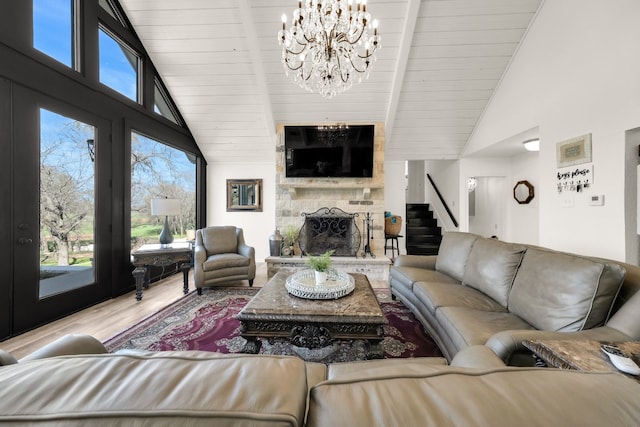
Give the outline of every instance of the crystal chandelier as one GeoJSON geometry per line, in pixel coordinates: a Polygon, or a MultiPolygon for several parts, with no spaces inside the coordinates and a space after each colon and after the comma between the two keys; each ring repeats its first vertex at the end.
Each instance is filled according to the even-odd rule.
{"type": "Polygon", "coordinates": [[[282,59],[287,75],[292,74],[294,81],[307,90],[320,93],[328,99],[350,88],[356,82],[368,77],[370,64],[375,60],[375,52],[380,46],[380,37],[377,30],[377,20],[371,20],[364,0],[349,0],[303,0],[299,0],[297,9],[293,10],[292,27],[286,29],[287,15],[282,15],[282,29],[278,34],[279,43],[282,47],[282,59]]]}

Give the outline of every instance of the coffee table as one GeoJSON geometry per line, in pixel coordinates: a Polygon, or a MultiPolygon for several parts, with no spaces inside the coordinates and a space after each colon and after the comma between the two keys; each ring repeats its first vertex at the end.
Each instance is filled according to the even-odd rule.
{"type": "Polygon", "coordinates": [[[380,344],[383,338],[383,328],[388,322],[366,275],[357,273],[349,273],[354,277],[355,289],[350,295],[334,300],[318,300],[299,298],[289,294],[285,287],[286,279],[292,273],[281,271],[276,274],[250,301],[235,317],[241,322],[241,336],[247,340],[243,352],[257,354],[262,344],[259,338],[279,339],[288,339],[295,346],[313,349],[325,347],[337,340],[345,340],[362,339],[368,342],[367,359],[382,358],[383,352],[380,344]]]}

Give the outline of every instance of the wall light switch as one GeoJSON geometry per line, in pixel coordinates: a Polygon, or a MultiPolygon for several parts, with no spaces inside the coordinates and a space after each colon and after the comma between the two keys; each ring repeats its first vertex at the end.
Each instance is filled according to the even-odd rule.
{"type": "Polygon", "coordinates": [[[571,196],[565,196],[562,200],[562,207],[566,208],[570,208],[574,207],[574,198],[571,196]]]}
{"type": "Polygon", "coordinates": [[[592,206],[603,206],[604,204],[604,195],[591,195],[590,198],[589,204],[592,206]]]}

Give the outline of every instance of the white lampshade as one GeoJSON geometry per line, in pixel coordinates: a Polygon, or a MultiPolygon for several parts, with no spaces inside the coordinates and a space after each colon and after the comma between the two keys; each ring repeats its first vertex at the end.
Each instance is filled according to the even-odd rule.
{"type": "Polygon", "coordinates": [[[180,213],[180,199],[173,199],[165,198],[163,199],[151,199],[150,206],[152,215],[176,215],[180,213]]]}

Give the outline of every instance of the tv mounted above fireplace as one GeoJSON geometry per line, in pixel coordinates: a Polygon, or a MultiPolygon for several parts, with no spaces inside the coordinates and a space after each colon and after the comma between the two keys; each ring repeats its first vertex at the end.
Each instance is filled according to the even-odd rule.
{"type": "Polygon", "coordinates": [[[286,177],[372,177],[373,169],[374,143],[374,125],[352,125],[339,124],[335,125],[311,126],[285,126],[284,134],[286,177]]]}

